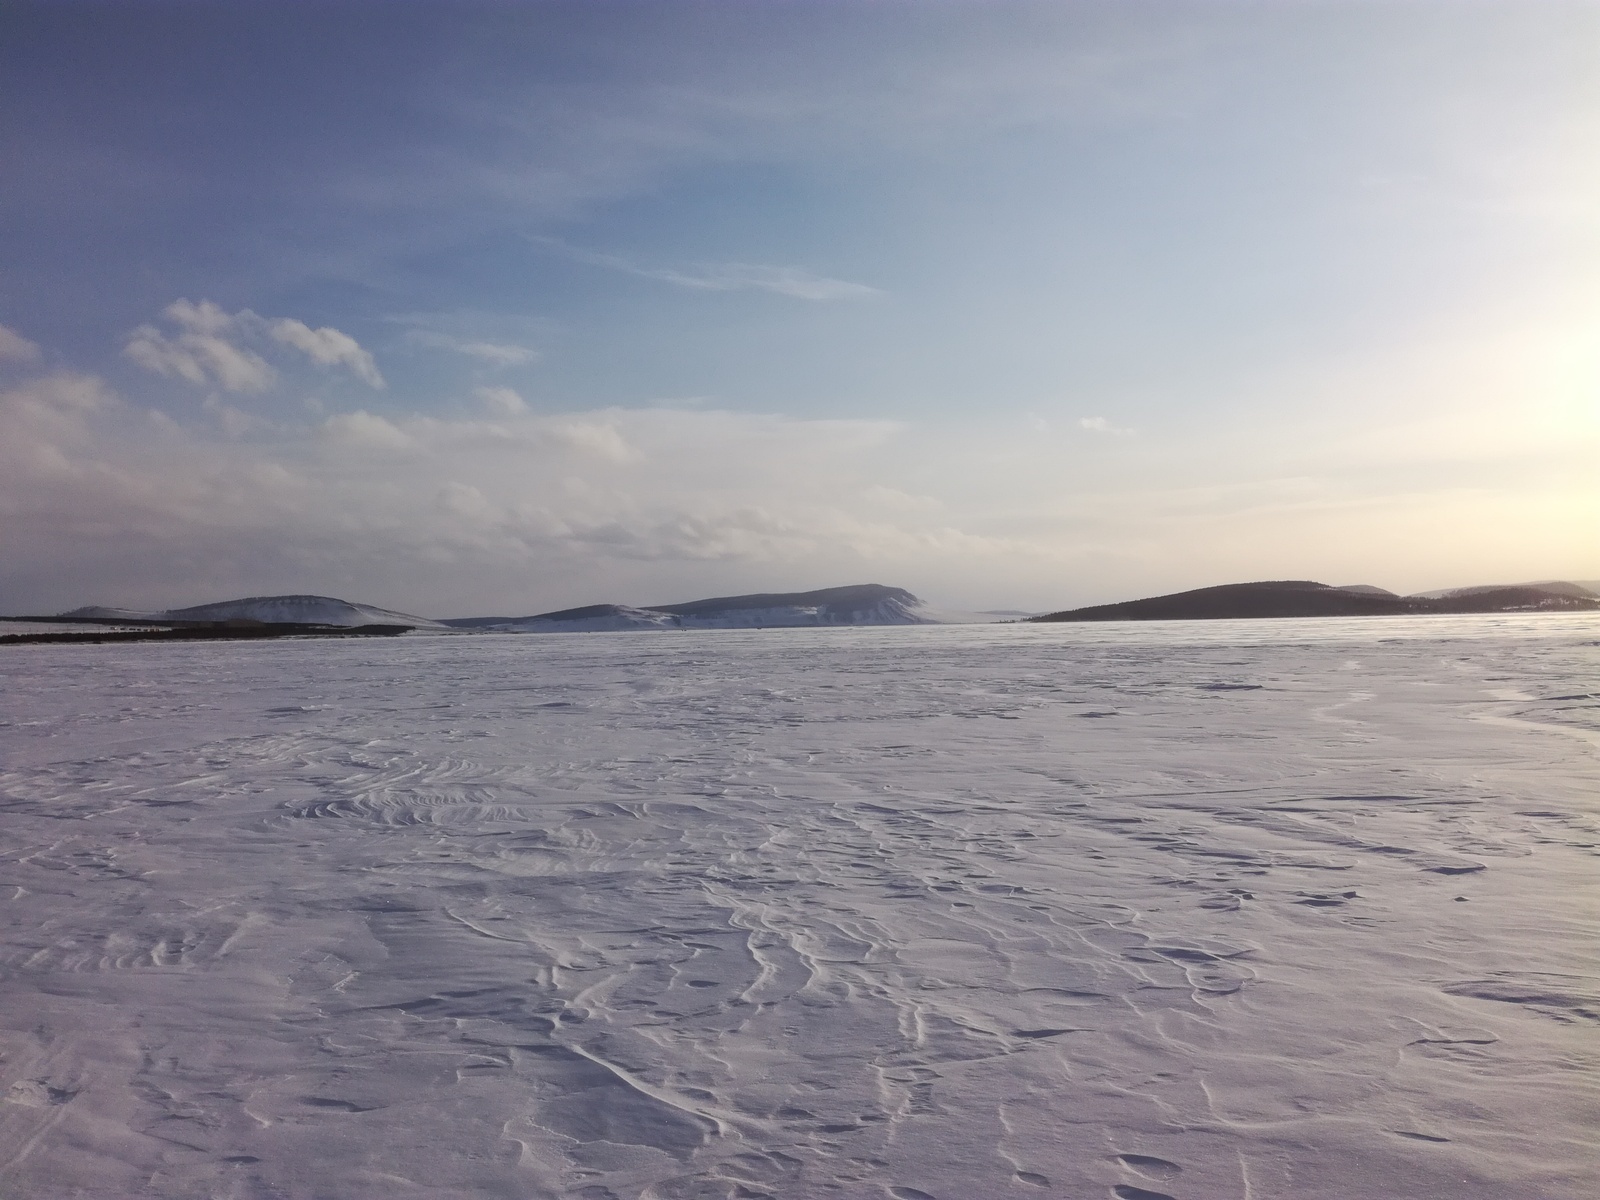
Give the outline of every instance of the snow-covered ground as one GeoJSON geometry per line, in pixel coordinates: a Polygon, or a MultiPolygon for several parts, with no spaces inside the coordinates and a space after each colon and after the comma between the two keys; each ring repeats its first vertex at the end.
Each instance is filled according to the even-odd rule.
{"type": "Polygon", "coordinates": [[[7,648],[0,658],[0,1195],[23,1197],[920,1197],[1587,1198],[1600,1193],[1600,615],[923,628],[7,648]]]}

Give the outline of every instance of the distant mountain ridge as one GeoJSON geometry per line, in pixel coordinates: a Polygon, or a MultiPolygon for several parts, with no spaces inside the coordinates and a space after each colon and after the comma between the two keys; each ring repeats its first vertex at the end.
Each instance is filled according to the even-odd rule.
{"type": "Polygon", "coordinates": [[[260,596],[180,608],[147,611],[91,605],[58,615],[60,621],[101,625],[202,625],[253,624],[330,629],[380,625],[446,632],[586,632],[661,629],[722,629],[870,625],[913,625],[994,622],[996,614],[950,612],[934,609],[906,589],[876,584],[860,584],[793,593],[759,593],[644,606],[597,604],[519,617],[486,616],[438,620],[319,595],[260,596]]]}
{"type": "Polygon", "coordinates": [[[1516,584],[1478,585],[1418,593],[1412,598],[1433,599],[1452,599],[1477,596],[1510,589],[1531,589],[1555,594],[1586,598],[1600,596],[1600,592],[1591,586],[1579,582],[1554,580],[1516,584]]]}
{"type": "Polygon", "coordinates": [[[844,626],[924,625],[987,622],[1014,616],[1034,622],[1288,618],[1293,617],[1600,611],[1600,581],[1545,581],[1530,584],[1473,586],[1402,596],[1371,584],[1332,586],[1305,579],[1229,584],[1134,600],[1037,615],[1007,612],[962,613],[937,610],[905,589],[878,584],[861,584],[791,593],[758,593],[643,606],[596,604],[518,617],[487,616],[437,620],[320,595],[260,596],[159,611],[88,606],[52,618],[75,623],[190,626],[259,625],[330,630],[386,627],[449,632],[585,632],[680,629],[742,629],[844,626]]]}
{"type": "Polygon", "coordinates": [[[486,617],[447,619],[441,623],[452,628],[509,632],[588,632],[658,629],[723,629],[857,625],[912,625],[941,623],[941,617],[908,590],[877,584],[862,584],[795,593],[761,593],[637,607],[615,604],[598,604],[520,617],[486,617]]]}
{"type": "Polygon", "coordinates": [[[1403,597],[1368,584],[1336,587],[1312,581],[1263,581],[1211,587],[1130,601],[1062,611],[1030,619],[1036,622],[1073,622],[1147,620],[1246,619],[1340,616],[1449,614],[1600,610],[1600,595],[1566,580],[1535,585],[1490,585],[1403,597]]]}
{"type": "Polygon", "coordinates": [[[217,623],[235,621],[354,628],[366,625],[403,625],[415,628],[442,628],[439,623],[426,618],[369,605],[353,603],[337,598],[313,595],[283,595],[279,596],[250,597],[183,608],[145,612],[126,609],[89,606],[60,615],[67,618],[108,622],[122,620],[143,623],[168,621],[192,623],[217,623]]]}

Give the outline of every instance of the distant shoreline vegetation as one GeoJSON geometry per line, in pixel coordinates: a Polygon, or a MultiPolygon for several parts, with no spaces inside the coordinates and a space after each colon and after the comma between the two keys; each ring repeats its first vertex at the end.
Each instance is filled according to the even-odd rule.
{"type": "MultiPolygon", "coordinates": [[[[371,625],[336,627],[291,623],[272,623],[239,621],[169,626],[80,620],[71,622],[84,628],[33,633],[0,633],[0,644],[109,643],[215,640],[258,640],[291,637],[357,637],[396,636],[410,631],[414,627],[403,625],[371,625]]],[[[3,620],[26,624],[59,624],[64,618],[18,617],[3,620]]]]}

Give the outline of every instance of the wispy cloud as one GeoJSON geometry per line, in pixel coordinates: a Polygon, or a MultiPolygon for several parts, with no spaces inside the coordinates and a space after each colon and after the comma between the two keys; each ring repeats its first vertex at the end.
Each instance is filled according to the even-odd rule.
{"type": "Polygon", "coordinates": [[[26,363],[35,362],[40,358],[41,352],[39,346],[6,326],[0,324],[0,361],[7,360],[26,363]]]}
{"type": "Polygon", "coordinates": [[[1093,433],[1116,436],[1132,436],[1136,431],[1131,428],[1115,426],[1109,419],[1101,416],[1079,418],[1078,424],[1081,429],[1093,433]]]}
{"type": "Polygon", "coordinates": [[[366,351],[351,337],[331,327],[312,329],[300,321],[288,318],[281,318],[270,322],[270,334],[274,340],[302,351],[316,363],[323,366],[343,366],[374,388],[384,388],[384,382],[370,353],[366,351]]]}
{"type": "Polygon", "coordinates": [[[490,412],[497,416],[512,417],[523,415],[528,411],[525,401],[513,388],[503,387],[481,387],[474,389],[474,394],[490,412]]]}
{"type": "Polygon", "coordinates": [[[136,329],[124,345],[124,354],[135,363],[155,373],[185,380],[197,386],[217,385],[230,392],[261,392],[276,382],[276,371],[259,355],[234,343],[229,336],[234,319],[208,300],[196,305],[181,299],[168,306],[164,314],[180,331],[170,337],[155,325],[146,324],[136,329]]]}
{"type": "Polygon", "coordinates": [[[385,417],[360,410],[352,413],[336,415],[327,419],[319,430],[326,437],[358,448],[388,450],[405,450],[414,447],[414,441],[407,433],[385,417]]]}
{"type": "Polygon", "coordinates": [[[479,360],[492,366],[505,367],[531,364],[541,357],[539,351],[520,345],[465,338],[430,330],[416,329],[406,333],[407,340],[416,344],[449,351],[479,360]]]}
{"type": "Polygon", "coordinates": [[[265,319],[247,308],[231,315],[209,299],[197,303],[181,298],[165,308],[163,315],[177,331],[170,334],[151,323],[136,328],[124,345],[124,355],[147,370],[202,386],[217,386],[232,393],[264,392],[278,380],[275,369],[247,343],[268,341],[297,350],[321,367],[343,366],[374,389],[386,386],[372,356],[347,334],[328,326],[315,329],[293,318],[265,319]]]}
{"type": "Polygon", "coordinates": [[[881,294],[880,289],[863,284],[819,275],[804,268],[735,262],[714,264],[696,263],[684,268],[648,267],[622,256],[575,247],[555,238],[535,236],[529,239],[534,244],[579,262],[692,290],[709,291],[763,291],[805,300],[822,301],[860,298],[881,294]]]}

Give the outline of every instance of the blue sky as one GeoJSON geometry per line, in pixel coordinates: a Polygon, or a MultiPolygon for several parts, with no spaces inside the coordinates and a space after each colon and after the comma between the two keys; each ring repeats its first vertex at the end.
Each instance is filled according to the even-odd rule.
{"type": "Polygon", "coordinates": [[[0,10],[0,472],[0,607],[197,602],[251,592],[317,591],[448,616],[881,580],[956,606],[1048,608],[1244,578],[1303,577],[1411,588],[1600,572],[1600,5],[1592,3],[688,3],[57,3],[0,10]]]}

